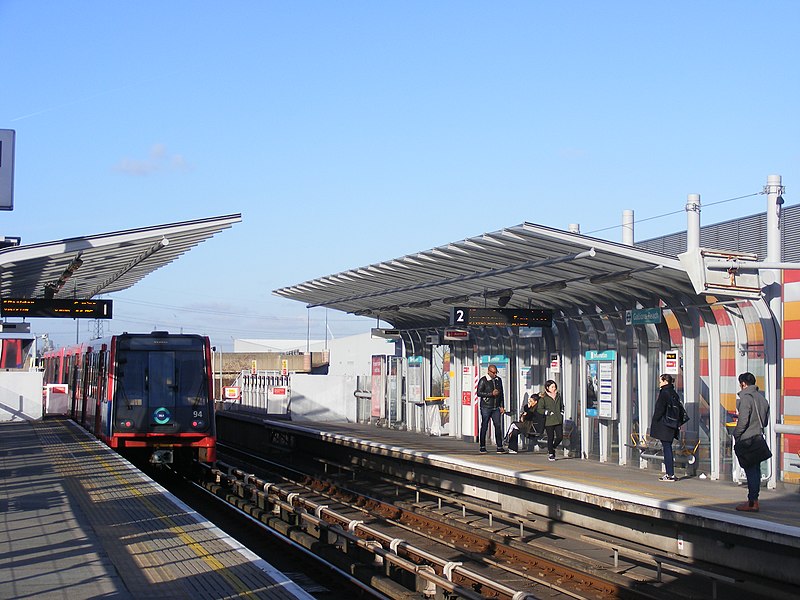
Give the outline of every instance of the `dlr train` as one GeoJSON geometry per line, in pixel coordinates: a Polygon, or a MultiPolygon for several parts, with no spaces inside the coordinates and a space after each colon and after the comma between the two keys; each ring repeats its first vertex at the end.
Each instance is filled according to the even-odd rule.
{"type": "Polygon", "coordinates": [[[126,333],[48,352],[44,356],[44,380],[46,384],[67,384],[69,391],[69,416],[111,447],[134,460],[145,459],[154,464],[172,464],[181,469],[189,468],[193,460],[208,463],[216,461],[216,446],[211,349],[208,337],[191,334],[171,334],[158,331],[146,334],[126,333]]]}

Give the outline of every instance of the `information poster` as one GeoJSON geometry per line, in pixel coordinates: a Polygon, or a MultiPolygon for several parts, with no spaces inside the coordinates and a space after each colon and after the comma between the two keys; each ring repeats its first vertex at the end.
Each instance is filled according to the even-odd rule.
{"type": "Polygon", "coordinates": [[[409,356],[407,362],[407,381],[408,389],[407,393],[409,402],[414,403],[419,403],[423,402],[422,372],[423,360],[423,356],[409,356]]]}
{"type": "Polygon", "coordinates": [[[664,367],[662,372],[673,375],[679,375],[679,364],[680,366],[679,354],[677,350],[671,350],[665,352],[664,357],[664,367]]]}
{"type": "Polygon", "coordinates": [[[461,387],[462,391],[462,406],[471,406],[476,395],[475,396],[474,366],[464,366],[462,369],[462,383],[461,387]]]}
{"type": "Polygon", "coordinates": [[[384,402],[385,378],[385,356],[381,355],[372,355],[372,366],[371,370],[372,380],[371,392],[372,396],[371,401],[371,417],[376,418],[381,418],[381,412],[384,402]]]}
{"type": "Polygon", "coordinates": [[[416,431],[424,431],[422,411],[415,408],[423,405],[424,400],[423,391],[423,356],[409,356],[407,360],[407,370],[406,379],[407,391],[406,400],[407,406],[406,410],[408,415],[415,415],[412,417],[407,415],[407,419],[413,423],[413,429],[416,431]]]}
{"type": "Polygon", "coordinates": [[[402,358],[393,356],[388,357],[387,382],[387,399],[386,416],[390,424],[400,420],[400,407],[399,405],[401,393],[400,386],[401,382],[400,379],[402,372],[402,358]]]}
{"type": "Polygon", "coordinates": [[[476,391],[478,379],[478,367],[474,365],[462,367],[462,398],[461,423],[462,431],[467,435],[470,431],[477,439],[479,424],[479,416],[478,401],[476,391]]]}
{"type": "Polygon", "coordinates": [[[605,351],[589,351],[585,352],[586,366],[586,404],[585,413],[587,417],[597,417],[605,419],[617,419],[616,378],[616,350],[607,350],[605,351]]]}
{"type": "Polygon", "coordinates": [[[504,389],[507,397],[509,392],[508,387],[508,381],[509,357],[502,355],[482,355],[480,358],[480,376],[485,376],[489,365],[493,364],[497,367],[498,375],[503,383],[504,389]]]}
{"type": "Polygon", "coordinates": [[[528,366],[520,367],[519,375],[518,396],[520,402],[516,412],[520,414],[527,405],[529,397],[535,393],[538,393],[537,386],[534,381],[534,376],[532,367],[528,366]]]}

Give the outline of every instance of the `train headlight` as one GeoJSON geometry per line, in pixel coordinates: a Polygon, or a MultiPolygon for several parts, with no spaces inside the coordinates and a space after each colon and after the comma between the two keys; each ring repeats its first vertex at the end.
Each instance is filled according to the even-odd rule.
{"type": "Polygon", "coordinates": [[[132,419],[124,419],[119,422],[120,429],[124,429],[129,430],[134,428],[135,424],[132,419]]]}
{"type": "Polygon", "coordinates": [[[191,423],[191,427],[198,430],[205,429],[206,425],[206,422],[202,419],[193,419],[191,423]]]}

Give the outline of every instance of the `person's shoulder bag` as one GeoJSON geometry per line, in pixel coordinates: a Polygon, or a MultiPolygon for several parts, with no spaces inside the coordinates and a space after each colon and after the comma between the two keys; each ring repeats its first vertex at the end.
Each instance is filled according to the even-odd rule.
{"type": "Polygon", "coordinates": [[[760,416],[757,399],[753,397],[753,403],[762,433],[736,442],[734,448],[739,464],[743,467],[753,466],[771,458],[772,454],[767,443],[763,432],[764,426],[760,416]]]}

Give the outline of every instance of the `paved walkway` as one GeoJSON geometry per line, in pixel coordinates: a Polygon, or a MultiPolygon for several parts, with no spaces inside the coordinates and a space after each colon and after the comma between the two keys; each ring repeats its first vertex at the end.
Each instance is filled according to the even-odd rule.
{"type": "Polygon", "coordinates": [[[283,599],[312,597],[284,576],[143,475],[120,456],[67,420],[0,423],[0,598],[53,598],[186,599],[248,598],[283,599]]]}

